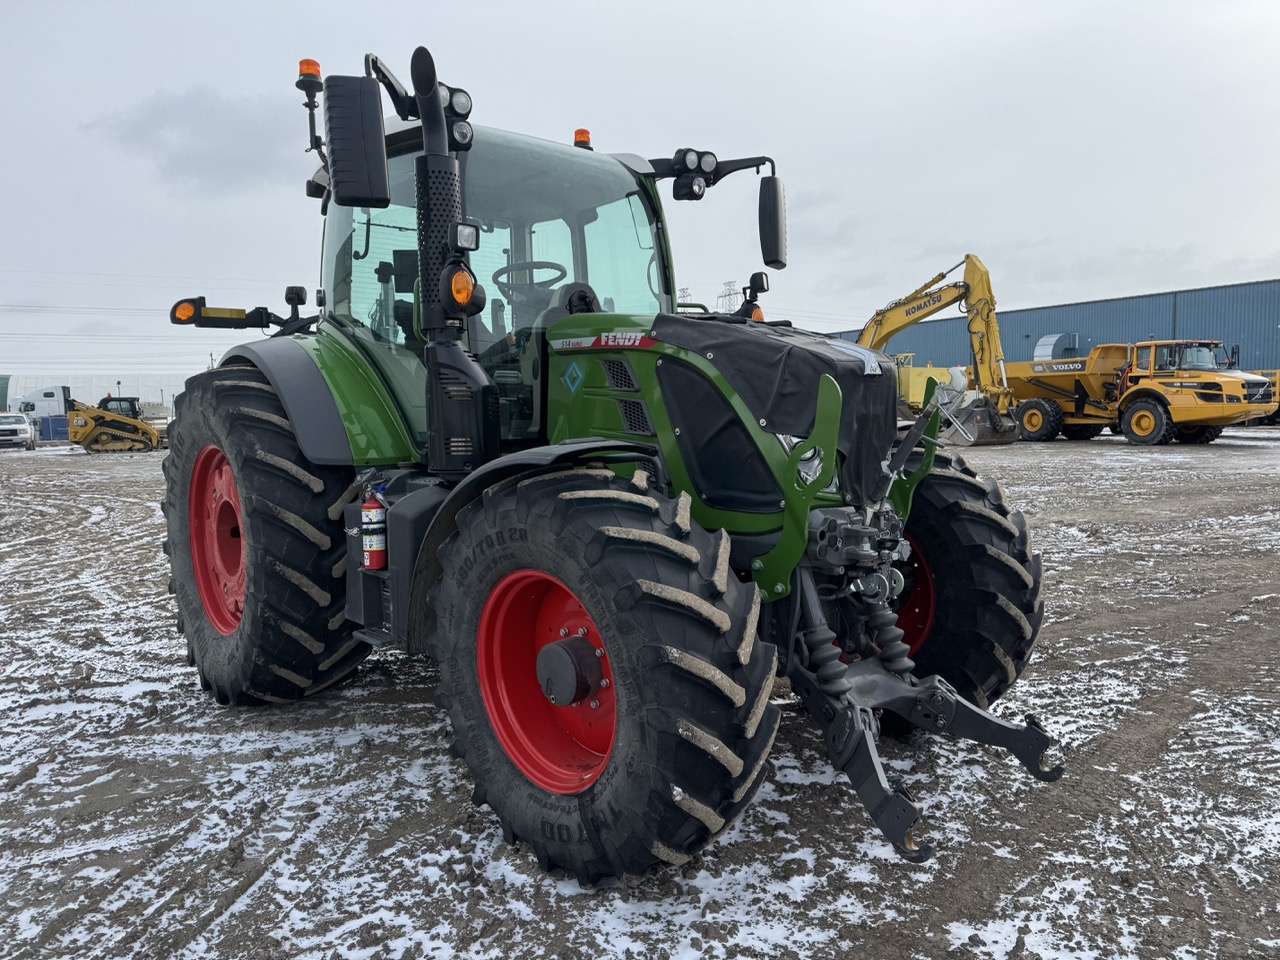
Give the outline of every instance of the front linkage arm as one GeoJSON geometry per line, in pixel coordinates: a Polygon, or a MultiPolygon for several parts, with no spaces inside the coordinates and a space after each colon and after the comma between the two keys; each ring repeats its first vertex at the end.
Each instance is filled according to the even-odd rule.
{"type": "Polygon", "coordinates": [[[831,763],[845,773],[876,825],[902,857],[912,862],[923,862],[933,856],[933,846],[916,842],[911,831],[922,814],[919,805],[900,781],[887,779],[876,745],[879,728],[876,712],[887,709],[929,733],[945,733],[1009,750],[1036,778],[1050,783],[1063,776],[1063,765],[1046,766],[1043,754],[1057,743],[1031,714],[1026,716],[1024,725],[1013,724],[996,717],[960,697],[946,681],[936,675],[918,681],[910,672],[911,660],[901,661],[891,642],[883,645],[882,654],[844,664],[834,633],[826,622],[811,570],[800,569],[801,610],[805,628],[800,634],[807,657],[795,658],[788,674],[793,687],[821,730],[831,763]]]}

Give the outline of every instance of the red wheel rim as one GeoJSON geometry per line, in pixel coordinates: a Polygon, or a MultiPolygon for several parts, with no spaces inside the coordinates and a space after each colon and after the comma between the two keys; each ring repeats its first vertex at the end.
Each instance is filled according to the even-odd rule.
{"type": "Polygon", "coordinates": [[[196,584],[207,618],[219,633],[227,637],[237,629],[243,616],[246,588],[245,552],[242,534],[242,508],[231,466],[225,455],[218,447],[210,445],[201,450],[192,469],[188,509],[191,549],[196,584]]]}
{"type": "Polygon", "coordinates": [[[508,756],[531,782],[550,792],[563,795],[577,794],[595,783],[609,762],[617,730],[616,699],[612,671],[598,629],[578,598],[558,579],[533,570],[520,570],[506,576],[492,589],[481,614],[478,638],[478,672],[481,691],[492,727],[508,756]],[[600,652],[606,685],[580,705],[559,707],[550,703],[539,686],[535,665],[541,648],[571,635],[582,635],[600,652]]]}
{"type": "Polygon", "coordinates": [[[904,631],[904,641],[910,648],[910,656],[914,657],[919,651],[933,626],[936,609],[936,599],[933,576],[923,553],[915,542],[909,537],[905,537],[913,550],[903,572],[910,584],[909,592],[905,593],[899,605],[897,626],[904,631]]]}

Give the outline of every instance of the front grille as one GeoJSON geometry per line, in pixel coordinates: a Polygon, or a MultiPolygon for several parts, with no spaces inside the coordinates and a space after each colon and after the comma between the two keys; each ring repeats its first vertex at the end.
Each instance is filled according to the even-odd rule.
{"type": "Polygon", "coordinates": [[[1271,383],[1267,383],[1260,385],[1250,385],[1246,387],[1246,393],[1248,402],[1253,403],[1268,403],[1273,402],[1273,389],[1271,383]]]}

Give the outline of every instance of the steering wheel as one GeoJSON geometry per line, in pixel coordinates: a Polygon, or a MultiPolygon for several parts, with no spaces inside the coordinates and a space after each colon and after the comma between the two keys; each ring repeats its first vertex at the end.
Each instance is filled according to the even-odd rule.
{"type": "Polygon", "coordinates": [[[508,301],[526,303],[541,298],[533,295],[535,291],[539,294],[543,294],[566,277],[568,272],[565,266],[551,261],[531,260],[513,262],[496,270],[492,276],[492,281],[508,301]],[[508,282],[504,279],[511,274],[519,272],[531,272],[539,270],[555,270],[557,275],[548,279],[526,283],[514,284],[508,282]]]}

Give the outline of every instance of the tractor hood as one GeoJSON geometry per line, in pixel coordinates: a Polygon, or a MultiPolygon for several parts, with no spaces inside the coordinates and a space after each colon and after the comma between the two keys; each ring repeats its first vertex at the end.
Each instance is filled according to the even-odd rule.
{"type": "MultiPolygon", "coordinates": [[[[807,438],[814,428],[820,377],[827,373],[837,382],[843,397],[837,446],[844,460],[840,475],[842,491],[854,504],[865,504],[883,476],[883,464],[897,436],[896,408],[897,388],[895,363],[885,355],[851,343],[788,327],[751,322],[732,322],[712,316],[705,318],[660,314],[653,323],[653,337],[662,342],[695,352],[708,359],[732,386],[762,428],[777,435],[807,438]]],[[[688,413],[696,423],[699,411],[695,408],[688,413]]]]}

